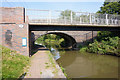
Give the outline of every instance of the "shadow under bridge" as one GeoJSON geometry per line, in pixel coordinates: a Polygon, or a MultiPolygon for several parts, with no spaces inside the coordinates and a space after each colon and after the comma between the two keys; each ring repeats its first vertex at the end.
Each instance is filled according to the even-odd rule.
{"type": "Polygon", "coordinates": [[[45,34],[40,34],[41,33],[40,31],[38,36],[38,33],[37,35],[34,33],[32,33],[32,37],[34,37],[31,39],[34,40],[33,43],[34,46],[36,40],[42,36],[45,35],[50,34],[54,34],[59,36],[64,39],[64,41],[61,46],[63,48],[76,48],[76,47],[77,42],[76,41],[72,36],[65,33],[59,32],[49,32],[45,34]],[[35,39],[33,39],[33,38],[34,38],[35,39]]]}

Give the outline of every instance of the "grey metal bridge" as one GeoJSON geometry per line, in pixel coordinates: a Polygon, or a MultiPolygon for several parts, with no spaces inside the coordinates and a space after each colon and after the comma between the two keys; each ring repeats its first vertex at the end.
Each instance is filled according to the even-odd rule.
{"type": "Polygon", "coordinates": [[[106,14],[95,13],[81,12],[75,12],[71,11],[68,13],[64,12],[66,11],[54,10],[44,10],[30,9],[26,9],[26,13],[25,14],[28,19],[29,24],[32,25],[69,25],[84,26],[95,26],[110,27],[120,27],[120,15],[106,14]]]}

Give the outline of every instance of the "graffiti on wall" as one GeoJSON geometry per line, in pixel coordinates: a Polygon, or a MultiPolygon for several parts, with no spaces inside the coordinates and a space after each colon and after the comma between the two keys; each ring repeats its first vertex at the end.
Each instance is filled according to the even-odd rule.
{"type": "Polygon", "coordinates": [[[12,41],[11,43],[12,36],[12,32],[9,30],[7,30],[5,34],[5,41],[7,45],[12,46],[12,41]]]}

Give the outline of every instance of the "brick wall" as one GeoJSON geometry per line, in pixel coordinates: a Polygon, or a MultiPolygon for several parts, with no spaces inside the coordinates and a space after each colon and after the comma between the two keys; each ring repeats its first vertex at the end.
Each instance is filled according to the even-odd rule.
{"type": "Polygon", "coordinates": [[[81,42],[89,40],[93,39],[92,38],[93,36],[93,38],[97,36],[97,31],[93,31],[93,33],[92,35],[92,31],[46,31],[48,32],[44,31],[31,31],[35,34],[35,38],[36,40],[39,36],[49,33],[61,33],[66,34],[72,37],[77,41],[75,42],[81,42]]]}
{"type": "Polygon", "coordinates": [[[2,45],[7,47],[13,50],[15,50],[19,53],[23,55],[29,56],[29,35],[28,37],[29,33],[29,29],[28,31],[29,28],[28,23],[23,22],[25,21],[24,8],[20,7],[10,8],[5,7],[1,7],[0,10],[1,8],[0,14],[2,14],[2,20],[0,22],[0,26],[2,30],[1,31],[2,34],[0,34],[0,40],[1,40],[0,44],[2,44],[2,45]],[[22,38],[25,37],[27,38],[27,46],[25,47],[22,46],[22,38]],[[24,27],[19,26],[21,25],[24,27]]]}
{"type": "MultiPolygon", "coordinates": [[[[97,31],[92,31],[94,32],[90,31],[46,31],[48,32],[44,31],[31,31],[33,32],[35,36],[35,40],[42,35],[49,33],[63,33],[63,35],[66,34],[72,37],[73,38],[74,38],[78,45],[86,43],[88,41],[92,41],[94,37],[95,38],[97,35],[97,31]]],[[[72,39],[71,38],[71,40],[72,40],[72,39]]],[[[33,42],[34,42],[34,41],[33,40],[33,42]]],[[[32,43],[32,42],[31,41],[31,43],[32,43]]]]}
{"type": "Polygon", "coordinates": [[[0,7],[0,14],[2,15],[2,19],[0,23],[16,23],[17,24],[24,23],[25,19],[25,16],[24,18],[25,14],[25,12],[24,14],[25,9],[20,7],[16,7],[12,8],[8,7],[0,7]]]}
{"type": "MultiPolygon", "coordinates": [[[[31,38],[30,37],[32,34],[29,30],[28,20],[25,19],[25,9],[21,7],[7,8],[9,7],[0,7],[0,14],[1,18],[0,23],[0,44],[2,44],[2,45],[14,50],[15,50],[19,53],[23,55],[29,56],[31,51],[29,50],[31,50],[32,42],[33,42],[31,38]],[[25,37],[27,38],[27,46],[25,47],[22,46],[22,38],[25,37]],[[21,29],[20,25],[24,25],[23,26],[21,29]],[[29,45],[30,43],[30,47],[29,45]]],[[[87,40],[91,39],[92,37],[91,31],[56,31],[58,32],[64,33],[69,35],[73,37],[76,41],[77,43],[81,42],[80,43],[87,40]]],[[[43,34],[41,30],[40,33],[38,32],[40,35],[41,33],[41,35],[46,33],[46,31],[43,32],[43,34]]],[[[48,33],[55,32],[55,31],[48,31],[48,33]]],[[[93,33],[94,34],[93,37],[96,36],[96,32],[95,34],[93,33]]]]}

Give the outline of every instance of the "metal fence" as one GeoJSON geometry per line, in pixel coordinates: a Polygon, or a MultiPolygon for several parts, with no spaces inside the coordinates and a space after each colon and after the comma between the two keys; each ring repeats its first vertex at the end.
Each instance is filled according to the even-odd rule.
{"type": "Polygon", "coordinates": [[[120,25],[120,15],[106,14],[93,13],[81,12],[66,11],[54,10],[40,10],[30,9],[26,9],[26,17],[28,17],[28,21],[29,23],[33,23],[48,24],[67,24],[78,25],[83,24],[98,25],[120,25]]]}

